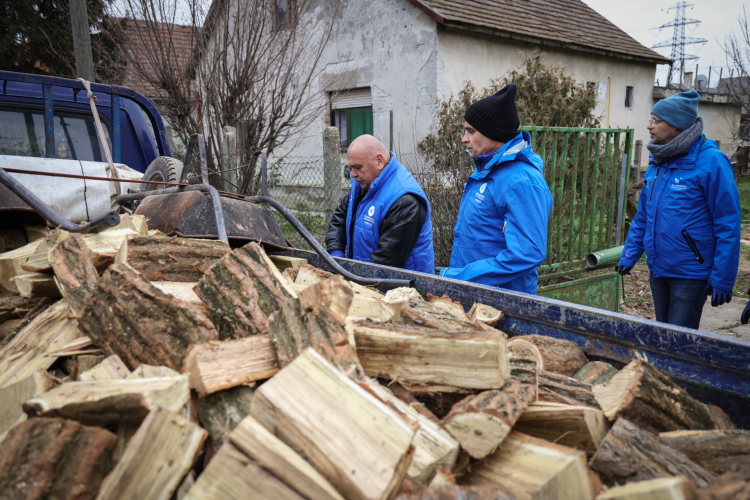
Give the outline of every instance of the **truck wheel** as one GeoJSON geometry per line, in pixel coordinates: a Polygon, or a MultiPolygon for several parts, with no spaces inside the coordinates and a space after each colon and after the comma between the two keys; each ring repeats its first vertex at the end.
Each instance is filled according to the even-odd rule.
{"type": "MultiPolygon", "coordinates": [[[[143,180],[151,181],[174,182],[179,182],[182,169],[182,163],[178,160],[170,157],[160,156],[151,162],[143,176],[143,180]]],[[[141,184],[140,189],[141,192],[163,189],[169,186],[154,184],[141,184]]]]}

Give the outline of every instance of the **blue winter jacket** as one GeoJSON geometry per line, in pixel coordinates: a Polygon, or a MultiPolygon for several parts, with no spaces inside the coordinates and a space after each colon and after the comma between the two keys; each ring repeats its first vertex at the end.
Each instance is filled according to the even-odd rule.
{"type": "Polygon", "coordinates": [[[450,267],[441,269],[440,276],[490,285],[532,294],[536,294],[538,278],[537,266],[543,262],[546,256],[548,218],[553,203],[553,199],[543,175],[543,160],[532,150],[530,135],[526,132],[520,132],[513,140],[505,144],[485,166],[477,167],[466,183],[455,228],[450,267]]]}
{"type": "Polygon", "coordinates": [[[728,158],[718,148],[715,142],[701,134],[684,155],[658,166],[651,164],[646,172],[637,212],[631,225],[620,261],[621,265],[633,267],[645,250],[649,268],[656,277],[673,277],[708,280],[715,289],[732,291],[738,270],[741,219],[738,190],[728,158]],[[695,245],[693,250],[689,241],[695,245]]]}
{"type": "MultiPolygon", "coordinates": [[[[348,251],[348,257],[359,261],[370,262],[371,254],[377,250],[380,237],[380,226],[392,204],[405,194],[410,193],[422,199],[427,208],[426,216],[416,243],[405,265],[405,269],[434,274],[434,256],[430,206],[422,189],[408,170],[398,162],[395,154],[391,153],[392,159],[372,184],[367,193],[357,206],[352,247],[348,251]]],[[[355,201],[361,190],[360,185],[351,178],[351,185],[346,223],[347,241],[352,241],[350,231],[355,201]]]]}

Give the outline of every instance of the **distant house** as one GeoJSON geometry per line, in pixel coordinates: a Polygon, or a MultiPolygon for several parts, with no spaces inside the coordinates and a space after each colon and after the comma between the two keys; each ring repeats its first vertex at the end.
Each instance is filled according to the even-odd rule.
{"type": "MultiPolygon", "coordinates": [[[[457,93],[468,79],[480,89],[523,63],[523,54],[531,54],[537,47],[546,53],[545,62],[562,67],[579,82],[597,89],[599,99],[595,114],[602,117],[602,126],[635,128],[635,138],[647,142],[646,122],[653,104],[652,92],[657,64],[669,64],[670,60],[640,44],[580,0],[349,0],[343,3],[338,32],[328,45],[323,62],[325,70],[318,82],[317,91],[330,95],[340,92],[330,103],[330,109],[305,132],[306,138],[291,152],[295,156],[321,156],[323,126],[338,126],[342,135],[342,150],[360,133],[371,133],[405,157],[416,152],[416,143],[434,129],[436,101],[457,93]]],[[[294,5],[292,0],[279,0],[275,3],[294,5]]]]}

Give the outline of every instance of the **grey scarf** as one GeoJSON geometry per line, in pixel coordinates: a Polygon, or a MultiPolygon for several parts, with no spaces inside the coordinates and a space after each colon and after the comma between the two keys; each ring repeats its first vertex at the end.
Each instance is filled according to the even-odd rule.
{"type": "Polygon", "coordinates": [[[696,123],[688,129],[683,131],[675,138],[667,144],[659,145],[649,142],[647,148],[653,156],[654,162],[657,166],[671,159],[679,156],[685,153],[693,142],[703,133],[703,122],[702,118],[698,117],[696,123]]]}

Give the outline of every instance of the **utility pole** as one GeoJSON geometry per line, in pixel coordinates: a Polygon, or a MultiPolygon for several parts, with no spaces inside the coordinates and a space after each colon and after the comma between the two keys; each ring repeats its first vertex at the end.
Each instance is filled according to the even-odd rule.
{"type": "Polygon", "coordinates": [[[677,83],[682,84],[684,79],[685,65],[685,61],[699,59],[698,56],[685,54],[685,45],[692,44],[702,44],[708,41],[704,39],[685,37],[685,26],[689,24],[700,24],[701,20],[691,19],[686,19],[685,14],[686,8],[695,5],[685,1],[681,1],[666,10],[675,10],[675,20],[662,25],[659,29],[674,27],[673,36],[672,41],[666,41],[656,44],[652,48],[671,47],[671,55],[670,57],[673,61],[667,80],[667,87],[673,80],[673,75],[675,71],[675,65],[678,65],[679,71],[679,78],[677,83]]]}
{"type": "Polygon", "coordinates": [[[94,72],[90,36],[90,29],[88,19],[87,3],[86,0],[69,0],[72,29],[76,62],[76,69],[77,77],[93,82],[94,80],[94,72]]]}

